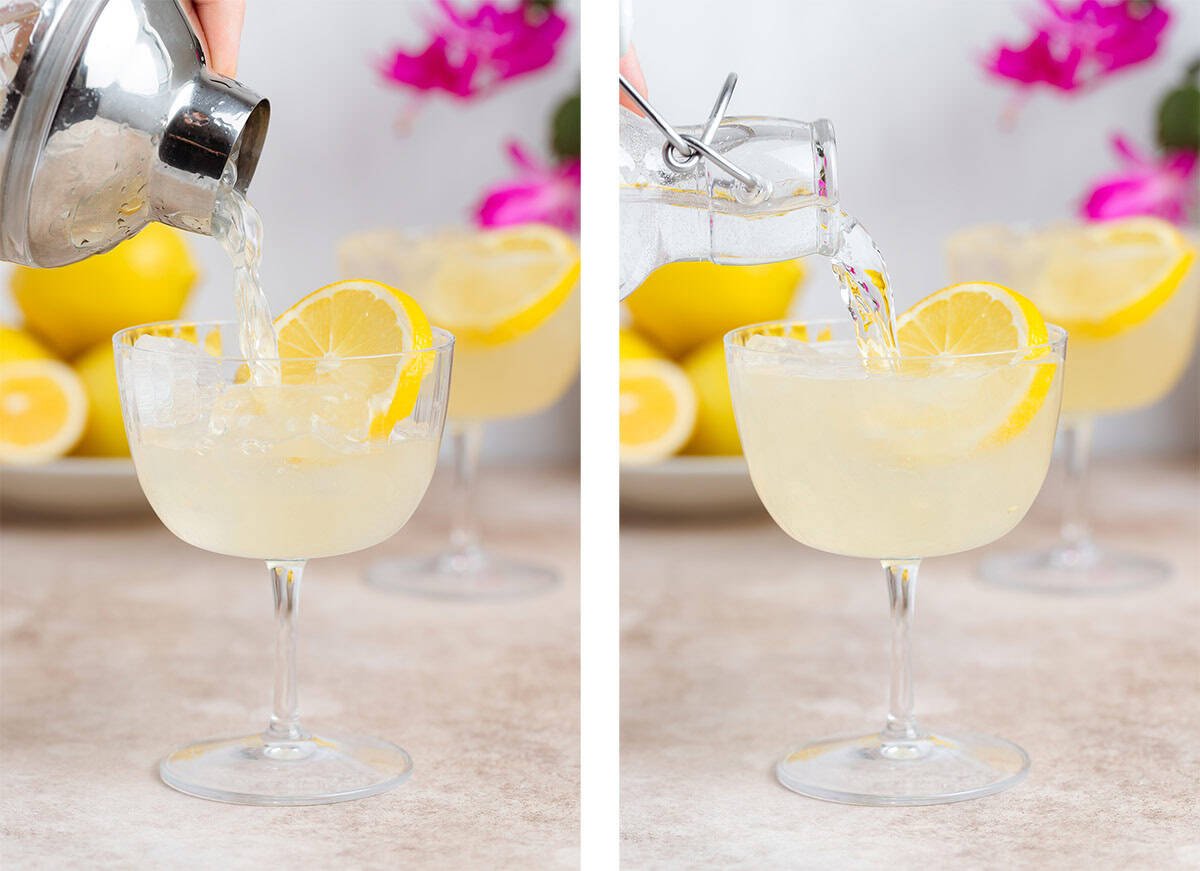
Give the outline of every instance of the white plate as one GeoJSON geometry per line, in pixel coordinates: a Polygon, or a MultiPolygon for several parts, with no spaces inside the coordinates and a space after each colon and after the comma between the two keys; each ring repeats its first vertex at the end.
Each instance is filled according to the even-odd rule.
{"type": "Polygon", "coordinates": [[[91,516],[134,513],[148,510],[149,506],[138,481],[132,461],[126,458],[100,458],[69,457],[38,465],[0,467],[0,502],[5,512],[60,516],[91,516]]]}
{"type": "Polygon", "coordinates": [[[744,513],[762,510],[760,501],[753,487],[744,457],[679,456],[660,463],[650,465],[622,466],[620,474],[621,507],[643,514],[679,516],[744,513]]]}

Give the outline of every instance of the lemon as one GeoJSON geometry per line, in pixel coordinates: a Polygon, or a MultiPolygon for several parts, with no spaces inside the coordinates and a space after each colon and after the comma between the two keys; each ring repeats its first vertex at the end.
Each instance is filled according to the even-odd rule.
{"type": "Polygon", "coordinates": [[[632,329],[622,327],[619,334],[619,359],[623,361],[629,359],[650,359],[661,358],[665,355],[645,338],[632,329]]]}
{"type": "Polygon", "coordinates": [[[124,457],[130,454],[122,417],[121,404],[116,375],[113,348],[111,342],[104,342],[82,355],[74,362],[73,367],[85,390],[88,401],[87,424],[82,438],[75,448],[74,453],[83,456],[124,457]]]}
{"type": "Polygon", "coordinates": [[[623,361],[620,366],[620,459],[623,464],[647,464],[662,460],[678,452],[690,438],[696,421],[697,401],[692,385],[680,367],[666,359],[637,359],[623,361]]]}
{"type": "MultiPolygon", "coordinates": [[[[1011,351],[1032,347],[1031,354],[1045,354],[1049,335],[1045,321],[1036,307],[1025,297],[1001,285],[986,283],[962,283],[945,288],[926,297],[903,314],[897,321],[897,340],[901,357],[935,357],[939,355],[964,355],[1011,351]]],[[[1020,432],[1034,419],[1049,394],[1058,365],[1055,360],[1038,365],[1013,365],[1010,376],[996,383],[1011,394],[1003,419],[991,427],[983,442],[987,445],[1004,443],[1020,432]]],[[[918,360],[909,369],[919,374],[921,367],[937,361],[918,360]]],[[[983,358],[979,364],[988,365],[1003,362],[995,358],[983,358]]],[[[981,396],[981,402],[993,402],[992,396],[981,396]]]]}
{"type": "Polygon", "coordinates": [[[804,264],[798,260],[750,266],[727,266],[704,262],[672,263],[659,268],[626,300],[634,328],[673,357],[679,357],[706,341],[742,325],[784,318],[805,275],[804,264]]]}
{"type": "Polygon", "coordinates": [[[0,364],[0,463],[29,464],[50,460],[66,454],[78,441],[83,433],[87,416],[87,398],[79,378],[67,365],[55,360],[35,359],[0,364]]]}
{"type": "Polygon", "coordinates": [[[1044,316],[1067,329],[1069,334],[1083,338],[1106,338],[1123,332],[1147,319],[1175,294],[1195,260],[1197,254],[1184,236],[1168,222],[1152,217],[1139,217],[1049,232],[1044,242],[1043,265],[1031,282],[1030,292],[1038,301],[1044,316]]]}
{"type": "Polygon", "coordinates": [[[692,436],[684,449],[684,453],[711,455],[735,455],[743,453],[734,416],[732,400],[726,367],[723,338],[719,337],[696,348],[681,361],[681,365],[691,382],[698,400],[697,422],[692,436]]]}
{"type": "Polygon", "coordinates": [[[419,299],[432,323],[453,333],[460,346],[479,345],[487,346],[509,343],[533,331],[561,307],[579,282],[580,264],[578,247],[568,235],[552,227],[532,224],[516,227],[479,231],[445,231],[422,236],[382,230],[348,239],[340,248],[340,257],[344,270],[362,274],[380,275],[408,289],[419,299]]]}
{"type": "Polygon", "coordinates": [[[0,364],[21,360],[34,359],[46,359],[52,357],[51,353],[35,338],[26,332],[17,328],[0,324],[0,364]]]}
{"type": "Polygon", "coordinates": [[[428,367],[427,355],[416,354],[410,357],[338,365],[343,358],[401,354],[433,347],[433,332],[422,308],[410,296],[381,282],[358,279],[336,282],[309,294],[275,319],[280,359],[297,361],[282,368],[284,383],[323,383],[342,380],[347,388],[362,393],[372,410],[371,436],[387,436],[396,423],[410,415],[416,403],[424,374],[428,367]]]}
{"type": "Polygon", "coordinates": [[[180,232],[156,222],[112,250],[69,265],[48,269],[16,267],[11,282],[14,298],[24,317],[26,327],[61,357],[69,358],[108,339],[119,329],[141,323],[177,318],[199,274],[180,232]]]}

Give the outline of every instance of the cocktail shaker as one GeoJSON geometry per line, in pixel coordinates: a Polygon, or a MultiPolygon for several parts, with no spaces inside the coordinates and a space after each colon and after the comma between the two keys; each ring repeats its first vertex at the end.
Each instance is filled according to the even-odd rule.
{"type": "Polygon", "coordinates": [[[254,175],[269,121],[268,101],[237,82],[209,71],[196,29],[178,0],[0,0],[0,237],[0,259],[41,267],[63,265],[109,249],[155,220],[193,232],[210,235],[218,186],[232,160],[236,169],[236,187],[244,192],[254,175]]]}

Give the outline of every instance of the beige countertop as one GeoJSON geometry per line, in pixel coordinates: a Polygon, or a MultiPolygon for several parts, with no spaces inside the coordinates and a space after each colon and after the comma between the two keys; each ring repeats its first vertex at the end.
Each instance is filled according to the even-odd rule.
{"type": "Polygon", "coordinates": [[[386,594],[363,585],[363,568],[379,556],[428,552],[443,543],[447,481],[439,478],[413,520],[394,539],[366,552],[311,563],[306,574],[301,616],[300,697],[304,720],[392,739],[408,750],[416,763],[413,778],[391,793],[343,804],[293,808],[230,806],[181,795],[158,781],[156,762],[168,750],[197,739],[249,732],[265,725],[270,700],[273,633],[270,586],[264,566],[199,551],[175,539],[153,516],[76,524],[5,517],[0,542],[0,802],[3,830],[0,861],[6,868],[575,868],[578,863],[578,478],[575,469],[550,472],[526,469],[485,469],[480,481],[487,539],[502,552],[536,557],[563,570],[566,582],[544,597],[509,603],[444,603],[386,594]]]}
{"type": "MultiPolygon", "coordinates": [[[[1023,745],[1033,760],[1026,781],[1000,795],[952,805],[909,808],[849,807],[788,793],[773,779],[773,764],[788,747],[819,737],[878,729],[884,715],[888,632],[886,592],[878,563],[825,555],[792,542],[764,514],[736,520],[625,524],[622,535],[622,767],[623,865],[631,869],[736,868],[1037,868],[1200,868],[1200,483],[1194,458],[1167,463],[1099,462],[1091,498],[1101,540],[1164,556],[1175,565],[1174,578],[1165,586],[1113,597],[1060,598],[983,586],[972,576],[981,552],[929,560],[922,569],[915,628],[916,712],[926,726],[997,734],[1023,745]]],[[[1029,518],[995,548],[1010,548],[1045,539],[1054,529],[1057,482],[1052,480],[1029,518]]]]}

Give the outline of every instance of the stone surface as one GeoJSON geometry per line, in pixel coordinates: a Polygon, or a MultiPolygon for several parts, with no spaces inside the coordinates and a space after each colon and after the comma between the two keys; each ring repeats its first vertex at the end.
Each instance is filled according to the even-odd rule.
{"type": "Polygon", "coordinates": [[[300,699],[305,722],[385,737],[408,749],[416,763],[413,778],[390,793],[353,802],[313,807],[259,809],[193,799],[165,787],[157,778],[157,759],[176,746],[204,738],[248,733],[265,725],[270,700],[273,633],[269,580],[263,566],[202,552],[177,540],[152,517],[75,524],[4,517],[0,597],[0,803],[3,828],[0,861],[6,868],[431,868],[510,867],[573,868],[578,866],[578,475],[574,469],[555,471],[486,469],[481,481],[485,537],[501,551],[557,565],[566,581],[545,597],[510,603],[443,603],[381,593],[362,583],[363,567],[380,556],[429,552],[443,543],[448,481],[439,478],[411,523],[389,542],[357,554],[313,562],[306,573],[300,624],[300,699]]]}
{"type": "MultiPolygon", "coordinates": [[[[773,780],[773,763],[791,746],[816,738],[878,729],[885,713],[888,632],[886,593],[878,563],[825,555],[792,542],[765,516],[683,524],[626,523],[622,533],[622,768],[623,866],[638,869],[1200,868],[1200,571],[1200,488],[1195,457],[1171,463],[1099,465],[1091,499],[1100,540],[1164,557],[1174,564],[1174,579],[1159,588],[1106,597],[1062,598],[986,587],[972,576],[981,552],[930,560],[922,568],[915,629],[916,711],[926,727],[997,734],[1023,745],[1034,762],[1027,780],[1007,792],[975,801],[933,807],[867,808],[826,803],[790,793],[773,780]]],[[[1044,540],[1054,532],[1056,481],[1028,519],[995,548],[1012,548],[1044,540]]]]}

